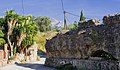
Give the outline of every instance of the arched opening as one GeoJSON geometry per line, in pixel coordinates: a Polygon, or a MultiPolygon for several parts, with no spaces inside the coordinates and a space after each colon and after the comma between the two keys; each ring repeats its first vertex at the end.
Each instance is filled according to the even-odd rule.
{"type": "Polygon", "coordinates": [[[91,57],[100,57],[106,60],[119,60],[117,59],[111,54],[102,50],[96,50],[98,51],[94,51],[91,55],[91,57]]]}

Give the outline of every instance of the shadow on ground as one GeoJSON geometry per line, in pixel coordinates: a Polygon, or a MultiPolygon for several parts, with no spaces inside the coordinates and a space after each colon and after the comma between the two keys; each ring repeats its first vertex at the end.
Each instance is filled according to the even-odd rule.
{"type": "Polygon", "coordinates": [[[45,52],[41,51],[38,51],[38,55],[40,58],[40,62],[34,63],[23,63],[25,64],[14,63],[18,66],[28,68],[35,70],[57,70],[54,68],[48,67],[44,65],[45,61],[46,56],[47,57],[45,52]]]}
{"type": "Polygon", "coordinates": [[[16,63],[17,66],[20,66],[32,69],[37,70],[57,70],[54,68],[48,67],[43,64],[29,64],[31,63],[20,64],[16,63]]]}
{"type": "Polygon", "coordinates": [[[46,58],[47,56],[46,57],[46,52],[42,51],[43,50],[38,50],[37,54],[39,54],[37,55],[41,57],[39,58],[46,58]]]}

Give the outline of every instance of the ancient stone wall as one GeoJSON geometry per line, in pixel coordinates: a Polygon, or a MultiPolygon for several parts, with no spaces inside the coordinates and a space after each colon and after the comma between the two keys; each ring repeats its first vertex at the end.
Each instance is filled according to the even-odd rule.
{"type": "Polygon", "coordinates": [[[77,30],[73,32],[72,33],[74,34],[69,33],[69,32],[65,34],[60,34],[55,37],[49,41],[47,42],[46,46],[47,54],[49,58],[87,58],[91,56],[93,52],[97,51],[98,50],[102,50],[111,54],[115,57],[115,58],[120,59],[120,24],[116,24],[112,25],[102,25],[91,28],[86,29],[82,30],[77,30]]]}
{"type": "Polygon", "coordinates": [[[75,67],[76,65],[77,69],[82,70],[119,70],[119,62],[115,61],[111,61],[97,60],[91,60],[77,59],[58,59],[50,58],[48,59],[47,57],[46,62],[45,64],[53,67],[58,67],[62,65],[70,63],[71,64],[75,67]]]}
{"type": "Polygon", "coordinates": [[[106,24],[113,24],[120,23],[120,14],[117,14],[113,15],[108,15],[103,17],[103,23],[106,24]]]}
{"type": "Polygon", "coordinates": [[[98,25],[100,25],[100,21],[96,19],[92,19],[81,23],[80,21],[78,25],[80,30],[81,28],[82,30],[88,28],[94,27],[98,25]]]}
{"type": "MultiPolygon", "coordinates": [[[[89,58],[92,57],[93,53],[98,52],[95,54],[100,56],[93,56],[96,57],[101,57],[105,60],[113,60],[116,61],[120,60],[120,23],[119,15],[114,15],[116,16],[112,16],[106,17],[106,15],[103,19],[104,24],[102,25],[96,25],[95,22],[94,22],[90,20],[86,22],[80,23],[79,24],[79,28],[76,30],[70,31],[64,34],[59,34],[51,39],[52,40],[47,41],[46,45],[45,46],[47,51],[48,60],[51,59],[56,60],[55,64],[57,62],[59,62],[55,59],[69,59],[67,60],[73,59],[77,60],[78,59],[88,59],[89,62],[89,58]],[[96,51],[101,51],[105,52],[100,54],[99,52],[96,51]]],[[[46,64],[49,65],[49,62],[48,64],[46,60],[46,64]]],[[[103,61],[98,61],[99,63],[103,61]]],[[[87,63],[86,60],[85,63],[87,63]]],[[[105,63],[106,65],[107,61],[105,63]]],[[[80,64],[82,63],[81,61],[80,64]]],[[[54,62],[53,63],[54,65],[54,62]]]]}

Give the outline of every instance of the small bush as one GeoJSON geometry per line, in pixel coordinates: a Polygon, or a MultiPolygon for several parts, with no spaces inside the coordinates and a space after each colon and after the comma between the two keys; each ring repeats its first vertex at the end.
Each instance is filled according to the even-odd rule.
{"type": "Polygon", "coordinates": [[[11,56],[13,57],[8,58],[8,60],[14,60],[15,58],[15,56],[11,56]]]}

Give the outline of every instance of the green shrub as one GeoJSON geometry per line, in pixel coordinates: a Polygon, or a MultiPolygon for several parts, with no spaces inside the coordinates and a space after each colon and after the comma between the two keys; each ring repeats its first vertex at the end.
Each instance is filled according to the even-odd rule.
{"type": "Polygon", "coordinates": [[[15,58],[15,56],[11,56],[11,57],[7,59],[9,60],[14,60],[15,58]]]}

